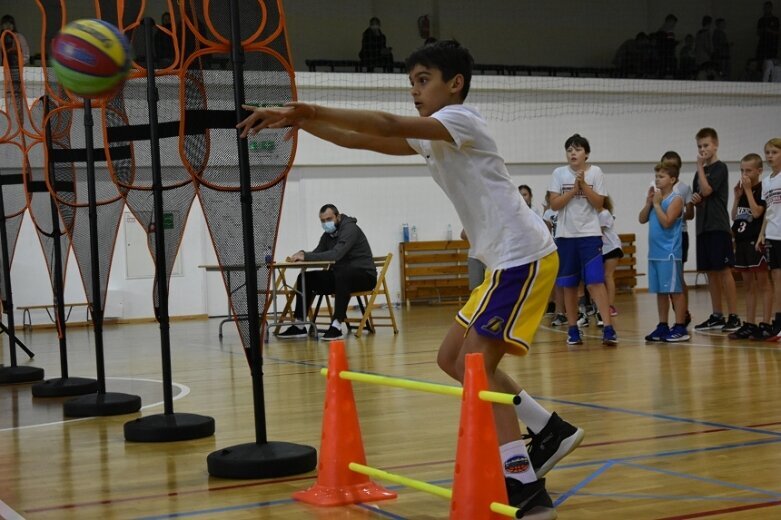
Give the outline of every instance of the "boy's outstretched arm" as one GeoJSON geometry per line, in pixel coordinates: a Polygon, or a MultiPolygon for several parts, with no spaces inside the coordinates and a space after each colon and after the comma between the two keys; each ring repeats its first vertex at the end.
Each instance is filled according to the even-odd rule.
{"type": "Polygon", "coordinates": [[[297,102],[292,102],[283,107],[256,107],[243,104],[243,108],[253,112],[236,127],[242,130],[242,137],[246,137],[251,131],[256,132],[264,128],[279,128],[298,124],[303,121],[321,121],[336,127],[364,134],[385,137],[415,138],[419,139],[452,141],[452,137],[442,123],[432,117],[403,116],[377,111],[342,109],[297,102]]]}
{"type": "Polygon", "coordinates": [[[418,153],[407,143],[406,139],[397,137],[379,137],[341,129],[320,121],[311,120],[299,122],[298,127],[315,136],[345,148],[369,150],[389,155],[414,155],[418,153]]]}

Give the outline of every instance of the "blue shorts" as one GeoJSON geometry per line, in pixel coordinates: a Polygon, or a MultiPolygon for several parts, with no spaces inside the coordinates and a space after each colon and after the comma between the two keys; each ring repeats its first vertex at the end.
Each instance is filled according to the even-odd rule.
{"type": "Polygon", "coordinates": [[[483,283],[473,291],[468,301],[456,316],[456,321],[468,331],[472,329],[479,335],[502,341],[512,347],[509,352],[518,355],[526,355],[547,307],[548,301],[558,268],[558,255],[554,252],[539,260],[528,264],[510,268],[487,271],[483,283]]]}
{"type": "Polygon", "coordinates": [[[649,285],[648,289],[649,293],[667,294],[680,293],[683,291],[682,278],[683,265],[681,260],[648,260],[648,267],[649,285]]]}
{"type": "Polygon", "coordinates": [[[556,285],[562,287],[577,287],[581,280],[587,285],[604,283],[605,281],[602,251],[603,244],[601,236],[589,236],[591,237],[556,238],[560,262],[556,285]]]}

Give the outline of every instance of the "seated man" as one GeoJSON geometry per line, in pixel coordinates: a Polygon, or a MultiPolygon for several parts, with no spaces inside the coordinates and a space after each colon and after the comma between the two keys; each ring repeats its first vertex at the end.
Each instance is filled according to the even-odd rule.
{"type": "MultiPolygon", "coordinates": [[[[296,320],[303,321],[305,316],[304,309],[308,312],[315,294],[326,295],[335,294],[333,322],[324,335],[323,339],[334,339],[343,337],[341,325],[345,320],[351,292],[373,290],[377,281],[377,273],[369,243],[363,232],[357,225],[357,219],[340,213],[334,205],[326,204],[320,210],[319,215],[324,231],[316,248],[312,252],[299,251],[286,259],[293,262],[302,261],[335,261],[329,270],[305,272],[306,301],[302,301],[300,294],[296,296],[295,313],[296,320]]],[[[293,325],[279,334],[279,338],[307,337],[307,329],[293,325]]],[[[299,274],[296,284],[298,291],[301,292],[301,278],[299,274]]]]}

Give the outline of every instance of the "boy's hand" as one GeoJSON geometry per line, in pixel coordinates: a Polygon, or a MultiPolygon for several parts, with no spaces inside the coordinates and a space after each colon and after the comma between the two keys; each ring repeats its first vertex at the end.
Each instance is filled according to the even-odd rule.
{"type": "Polygon", "coordinates": [[[654,206],[661,203],[662,199],[662,195],[661,190],[654,190],[653,198],[653,202],[654,206]]]}
{"type": "Polygon", "coordinates": [[[280,128],[288,126],[295,126],[298,122],[313,118],[316,114],[316,110],[315,106],[304,103],[292,102],[283,107],[258,107],[250,105],[242,105],[242,108],[251,112],[249,116],[235,127],[242,130],[241,137],[244,138],[251,134],[256,134],[261,130],[265,128],[280,128]]]}
{"type": "Polygon", "coordinates": [[[703,167],[706,165],[706,161],[705,157],[701,154],[698,154],[697,159],[697,166],[699,167],[703,167]]]}
{"type": "Polygon", "coordinates": [[[764,245],[765,239],[764,234],[760,233],[755,243],[755,250],[759,252],[764,252],[764,245]]]}
{"type": "Polygon", "coordinates": [[[743,180],[742,177],[734,187],[733,190],[734,197],[736,201],[738,200],[743,193],[744,189],[743,180]]]}
{"type": "Polygon", "coordinates": [[[751,179],[746,175],[741,175],[740,182],[742,189],[746,192],[747,192],[751,191],[752,185],[751,179]]]}
{"type": "Polygon", "coordinates": [[[655,187],[650,187],[647,194],[646,200],[646,204],[649,206],[653,205],[654,198],[656,191],[655,187]]]}
{"type": "Polygon", "coordinates": [[[692,194],[692,198],[691,200],[692,204],[697,205],[698,205],[704,200],[703,198],[700,194],[696,192],[692,194]]]}
{"type": "Polygon", "coordinates": [[[581,170],[581,171],[576,172],[575,179],[575,187],[576,187],[578,191],[582,189],[585,184],[585,172],[581,170]]]}

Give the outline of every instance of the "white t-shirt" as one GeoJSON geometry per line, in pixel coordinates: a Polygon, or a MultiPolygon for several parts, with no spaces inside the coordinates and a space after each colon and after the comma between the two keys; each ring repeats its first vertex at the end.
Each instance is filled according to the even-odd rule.
{"type": "Polygon", "coordinates": [[[762,179],[762,199],[766,202],[765,222],[766,220],[765,239],[781,240],[781,174],[777,174],[774,178],[772,174],[762,179]]]}
{"type": "Polygon", "coordinates": [[[622,243],[620,238],[614,228],[614,216],[607,209],[603,209],[598,215],[600,226],[602,230],[603,247],[602,252],[603,255],[609,253],[614,250],[622,248],[622,243]]]}
{"type": "Polygon", "coordinates": [[[558,212],[549,208],[542,214],[543,221],[550,223],[550,227],[552,235],[555,236],[557,224],[558,216],[558,212]]]}
{"type": "MultiPolygon", "coordinates": [[[[679,180],[673,187],[673,190],[677,192],[682,198],[684,203],[684,206],[692,202],[692,195],[693,193],[691,187],[685,183],[679,180]]],[[[684,214],[682,214],[683,223],[682,230],[683,233],[688,233],[688,221],[685,217],[685,206],[684,208],[684,214]]]]}
{"type": "Polygon", "coordinates": [[[530,263],[544,257],[557,249],[543,220],[532,211],[520,196],[498,151],[496,144],[488,132],[487,123],[474,108],[462,105],[448,105],[430,116],[444,124],[454,142],[408,139],[408,144],[425,158],[433,178],[452,202],[472,245],[472,256],[483,262],[490,269],[504,269],[530,263]]]}
{"type": "MultiPolygon", "coordinates": [[[[566,238],[596,236],[602,236],[597,210],[592,206],[585,195],[581,193],[572,198],[563,208],[559,209],[556,236],[558,238],[566,238]]],[[[551,182],[548,191],[561,195],[572,190],[575,183],[575,174],[567,165],[554,170],[551,182]]],[[[604,181],[604,174],[598,166],[590,165],[585,174],[585,182],[598,194],[604,196],[608,195],[604,181]]]]}

